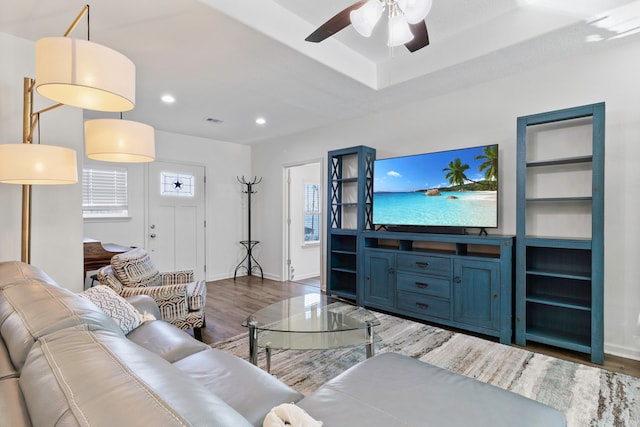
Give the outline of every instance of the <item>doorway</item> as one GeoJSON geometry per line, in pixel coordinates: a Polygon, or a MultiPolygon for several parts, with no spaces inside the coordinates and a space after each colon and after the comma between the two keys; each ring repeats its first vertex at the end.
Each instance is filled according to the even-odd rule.
{"type": "Polygon", "coordinates": [[[287,280],[314,284],[320,286],[322,258],[322,237],[324,225],[322,209],[321,161],[312,161],[307,163],[285,167],[284,171],[285,191],[285,212],[284,237],[285,261],[283,277],[287,280]]]}
{"type": "Polygon", "coordinates": [[[157,268],[161,271],[193,270],[195,279],[206,279],[205,250],[205,170],[204,166],[156,161],[148,165],[148,190],[146,247],[157,268]]]}

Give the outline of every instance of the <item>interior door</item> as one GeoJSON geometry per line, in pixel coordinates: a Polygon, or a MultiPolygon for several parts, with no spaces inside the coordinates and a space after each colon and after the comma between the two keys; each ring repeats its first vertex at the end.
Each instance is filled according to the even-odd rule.
{"type": "Polygon", "coordinates": [[[321,249],[320,240],[321,232],[311,234],[310,229],[317,230],[322,218],[320,208],[320,192],[319,183],[321,179],[321,164],[314,163],[285,167],[285,222],[284,227],[285,257],[284,276],[289,280],[304,280],[320,276],[321,262],[321,249]],[[307,192],[307,185],[315,185],[317,192],[313,194],[307,192]],[[310,202],[315,202],[311,210],[310,202]],[[310,215],[311,211],[317,215],[310,215]],[[312,220],[312,225],[308,222],[312,220]]]}
{"type": "Polygon", "coordinates": [[[205,226],[205,171],[203,166],[181,164],[156,161],[149,164],[148,171],[147,249],[159,271],[170,271],[192,269],[197,279],[205,279],[205,226]]]}

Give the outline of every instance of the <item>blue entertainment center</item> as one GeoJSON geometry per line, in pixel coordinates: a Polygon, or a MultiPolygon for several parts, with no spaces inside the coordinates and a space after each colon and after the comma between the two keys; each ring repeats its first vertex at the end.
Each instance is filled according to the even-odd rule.
{"type": "Polygon", "coordinates": [[[504,344],[515,343],[524,346],[531,341],[589,354],[593,363],[603,364],[604,234],[604,102],[517,118],[517,151],[516,235],[469,235],[456,231],[445,235],[447,227],[438,227],[437,233],[421,232],[419,228],[403,227],[401,232],[374,224],[374,178],[375,149],[363,145],[328,152],[327,267],[327,294],[351,300],[361,306],[496,337],[504,344]]]}
{"type": "Polygon", "coordinates": [[[510,344],[512,339],[512,290],[513,286],[512,261],[513,236],[450,234],[375,231],[373,221],[373,164],[375,160],[375,148],[359,146],[328,152],[327,279],[327,292],[332,295],[352,300],[361,305],[409,317],[498,337],[502,343],[510,344]]]}

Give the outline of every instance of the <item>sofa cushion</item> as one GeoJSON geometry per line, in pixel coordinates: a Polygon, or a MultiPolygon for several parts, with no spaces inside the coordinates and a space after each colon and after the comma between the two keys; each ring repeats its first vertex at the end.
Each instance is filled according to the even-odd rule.
{"type": "Polygon", "coordinates": [[[156,354],[171,363],[195,353],[209,349],[210,347],[202,342],[194,339],[184,331],[162,320],[157,320],[144,323],[127,335],[127,338],[139,345],[156,354]]]}
{"type": "Polygon", "coordinates": [[[8,261],[4,262],[0,262],[0,289],[20,283],[24,282],[25,280],[34,279],[38,280],[58,286],[53,279],[41,270],[28,264],[22,263],[15,261],[8,261]]]}
{"type": "Polygon", "coordinates": [[[120,254],[114,255],[111,260],[111,267],[116,278],[125,286],[133,287],[156,286],[161,285],[161,275],[151,259],[143,248],[137,248],[120,254]]]}
{"type": "Polygon", "coordinates": [[[69,290],[34,279],[16,285],[3,288],[0,292],[0,332],[9,353],[13,366],[20,372],[27,354],[37,339],[50,333],[73,325],[88,324],[93,328],[111,330],[124,336],[121,330],[110,317],[93,304],[69,290]]]}
{"type": "Polygon", "coordinates": [[[184,358],[174,363],[176,367],[201,383],[209,390],[223,400],[237,411],[255,426],[261,426],[266,415],[272,408],[281,404],[295,402],[304,396],[266,372],[244,360],[232,355],[216,349],[209,349],[184,358]]]}
{"type": "Polygon", "coordinates": [[[142,348],[119,334],[109,331],[92,331],[81,325],[58,331],[40,339],[29,354],[21,374],[20,385],[34,426],[132,426],[249,426],[248,422],[234,410],[192,378],[187,376],[160,357],[142,348]]]}
{"type": "Polygon", "coordinates": [[[31,427],[31,421],[25,405],[23,395],[19,386],[19,380],[16,378],[10,378],[8,379],[0,380],[0,426],[15,427],[31,427]]]}
{"type": "Polygon", "coordinates": [[[13,378],[18,376],[18,372],[14,367],[12,363],[7,349],[3,339],[0,336],[0,380],[7,378],[13,378]]]}
{"type": "Polygon", "coordinates": [[[393,425],[416,426],[425,426],[528,427],[566,427],[566,421],[563,413],[555,409],[517,394],[496,387],[396,353],[383,353],[354,366],[328,382],[297,404],[314,418],[323,422],[326,427],[342,425],[362,425],[362,420],[367,419],[367,427],[385,427],[393,425]]]}
{"type": "Polygon", "coordinates": [[[81,292],[80,296],[92,302],[113,319],[122,330],[124,334],[127,334],[142,324],[142,319],[140,313],[129,302],[119,295],[113,290],[107,286],[99,285],[81,292]]]}

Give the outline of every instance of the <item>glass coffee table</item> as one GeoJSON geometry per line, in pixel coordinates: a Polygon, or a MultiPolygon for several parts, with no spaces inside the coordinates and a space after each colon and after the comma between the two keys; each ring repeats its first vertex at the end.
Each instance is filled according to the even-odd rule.
{"type": "Polygon", "coordinates": [[[258,347],[266,348],[266,371],[271,372],[271,349],[302,350],[321,350],[361,345],[365,345],[367,358],[374,356],[374,343],[377,338],[374,334],[374,326],[379,325],[379,320],[370,312],[363,308],[320,294],[308,294],[288,299],[268,306],[249,316],[242,325],[249,328],[249,361],[257,366],[258,347]]]}

